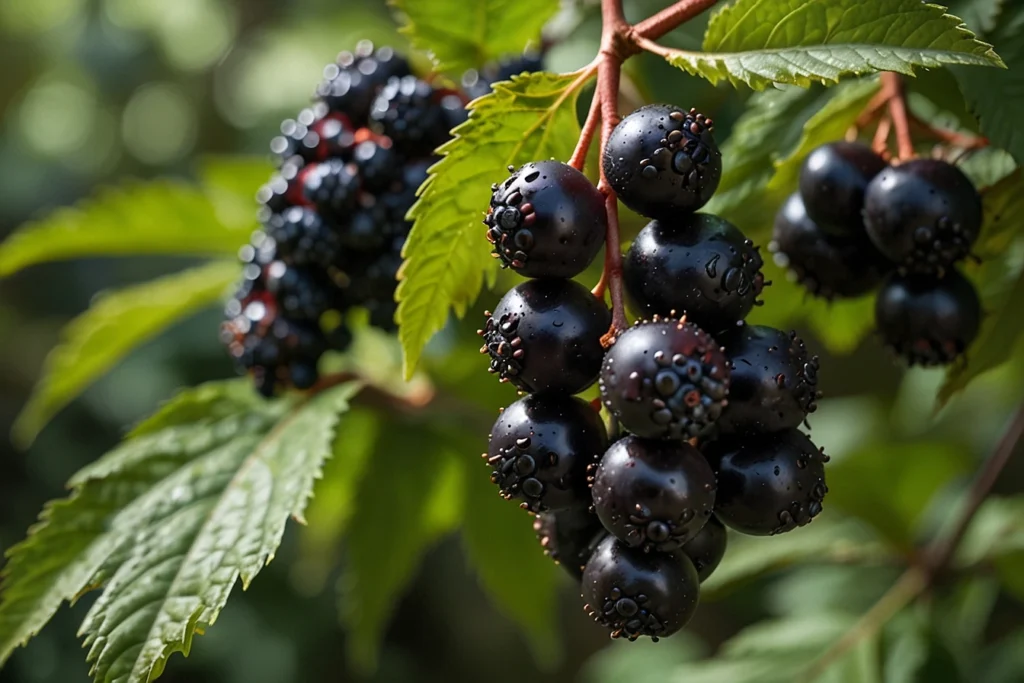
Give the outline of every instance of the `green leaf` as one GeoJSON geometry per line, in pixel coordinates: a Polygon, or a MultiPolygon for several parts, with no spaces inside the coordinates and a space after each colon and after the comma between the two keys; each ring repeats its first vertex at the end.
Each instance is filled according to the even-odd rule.
{"type": "Polygon", "coordinates": [[[255,198],[259,188],[266,183],[273,172],[273,168],[264,155],[222,155],[202,158],[199,176],[204,190],[214,204],[219,218],[228,225],[240,225],[251,231],[255,226],[255,198]]]}
{"type": "Polygon", "coordinates": [[[299,519],[334,438],[338,420],[359,385],[341,385],[309,399],[262,400],[251,391],[240,391],[241,380],[190,389],[163,409],[173,415],[161,429],[156,422],[71,478],[72,496],[48,505],[25,541],[10,550],[0,605],[0,663],[45,625],[64,600],[71,601],[90,589],[105,586],[82,625],[96,682],[146,683],[159,676],[172,652],[188,652],[195,634],[214,622],[238,578],[245,587],[274,555],[289,516],[299,519]],[[218,404],[217,416],[188,422],[178,420],[200,404],[218,404]]]}
{"type": "Polygon", "coordinates": [[[507,166],[550,158],[563,159],[570,157],[580,131],[575,108],[579,89],[587,79],[575,74],[559,75],[536,73],[496,85],[494,92],[472,103],[469,120],[454,130],[456,137],[439,150],[444,157],[432,169],[409,216],[415,222],[403,252],[405,260],[399,274],[400,283],[397,289],[399,332],[404,354],[406,378],[411,377],[428,339],[445,325],[451,308],[460,318],[477,297],[486,279],[492,282],[498,269],[480,223],[490,195],[490,185],[507,177],[507,166]]]}
{"type": "Polygon", "coordinates": [[[218,301],[240,274],[238,262],[216,261],[210,264],[157,279],[153,281],[101,294],[87,311],[70,322],[62,332],[62,341],[48,356],[42,377],[13,427],[13,440],[26,447],[54,415],[137,346],[154,337],[179,320],[218,301]]]}
{"type": "Polygon", "coordinates": [[[391,0],[391,4],[405,15],[406,22],[402,29],[414,47],[429,52],[438,70],[456,74],[470,68],[477,68],[504,56],[521,53],[529,44],[538,42],[542,27],[558,10],[558,3],[547,0],[483,0],[466,5],[443,0],[391,0]]]}
{"type": "Polygon", "coordinates": [[[600,650],[586,662],[581,673],[584,683],[665,683],[667,674],[684,666],[697,658],[702,649],[699,640],[684,630],[670,638],[655,643],[646,638],[631,643],[617,640],[600,650]]]}
{"type": "Polygon", "coordinates": [[[243,223],[225,222],[208,196],[191,186],[171,181],[153,181],[108,189],[74,207],[59,209],[43,220],[25,225],[14,232],[0,247],[0,277],[7,276],[29,266],[46,262],[93,256],[118,256],[142,254],[210,255],[215,256],[234,255],[255,226],[255,212],[250,213],[250,220],[243,223]]]}
{"type": "Polygon", "coordinates": [[[950,64],[1004,66],[990,45],[977,40],[958,18],[944,14],[944,8],[914,0],[740,0],[718,11],[709,24],[702,51],[664,50],[669,63],[715,83],[724,80],[761,89],[780,82],[805,86],[815,82],[836,82],[845,75],[890,71],[913,75],[915,67],[934,67],[950,64]]]}
{"type": "Polygon", "coordinates": [[[951,0],[947,11],[954,16],[961,17],[967,27],[980,34],[987,34],[996,27],[998,18],[1006,0],[951,0]]]}

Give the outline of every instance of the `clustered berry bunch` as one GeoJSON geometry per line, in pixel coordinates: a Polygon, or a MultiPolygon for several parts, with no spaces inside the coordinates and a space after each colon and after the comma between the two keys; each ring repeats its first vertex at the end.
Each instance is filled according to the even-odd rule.
{"type": "Polygon", "coordinates": [[[936,159],[915,159],[891,166],[870,148],[857,142],[835,142],[818,147],[806,158],[801,169],[799,191],[790,196],[776,216],[771,249],[779,266],[787,268],[811,293],[828,298],[861,296],[881,285],[876,298],[876,323],[883,342],[911,364],[930,366],[950,363],[959,358],[978,333],[981,315],[980,303],[973,285],[953,267],[967,256],[983,225],[981,198],[969,179],[954,165],[936,159]]]}
{"type": "Polygon", "coordinates": [[[607,225],[601,194],[579,171],[555,161],[528,163],[494,189],[486,217],[487,237],[503,265],[531,279],[507,292],[480,332],[492,371],[527,395],[504,410],[492,429],[485,459],[502,494],[536,515],[534,526],[544,550],[581,582],[585,609],[615,637],[666,637],[684,626],[696,610],[700,583],[714,571],[726,551],[726,525],[746,534],[773,535],[804,525],[822,510],[825,456],[797,428],[816,407],[818,362],[796,335],[743,323],[765,285],[758,250],[736,227],[716,216],[696,212],[712,197],[721,177],[721,156],[714,140],[712,120],[670,105],[648,105],[625,117],[610,135],[603,157],[603,172],[622,202],[652,219],[635,240],[624,260],[624,284],[633,306],[648,318],[616,336],[607,352],[601,342],[611,320],[604,302],[572,280],[595,258],[607,225]],[[592,404],[571,396],[599,381],[601,402],[592,404]],[[610,439],[598,406],[606,407],[614,428],[610,439]]]}

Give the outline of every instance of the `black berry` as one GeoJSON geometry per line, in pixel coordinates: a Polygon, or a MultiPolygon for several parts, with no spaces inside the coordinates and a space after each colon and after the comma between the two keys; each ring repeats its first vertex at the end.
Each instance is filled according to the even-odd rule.
{"type": "Polygon", "coordinates": [[[725,554],[727,543],[727,533],[723,524],[713,514],[697,535],[691,540],[682,546],[681,550],[693,563],[701,582],[705,581],[719,565],[725,554]]]}
{"type": "Polygon", "coordinates": [[[718,476],[718,488],[714,512],[724,524],[740,532],[753,535],[775,535],[805,525],[821,512],[826,490],[824,466],[828,459],[804,434],[794,428],[781,432],[712,442],[703,449],[718,476]]]}
{"type": "Polygon", "coordinates": [[[721,435],[774,432],[799,426],[817,406],[816,401],[820,397],[817,387],[819,362],[817,357],[809,354],[804,343],[794,332],[788,333],[766,326],[744,325],[720,338],[731,367],[728,404],[716,424],[721,435]]]}
{"type": "Polygon", "coordinates": [[[573,394],[587,388],[597,379],[604,353],[600,338],[609,330],[611,315],[604,303],[583,286],[573,280],[528,280],[506,293],[479,333],[485,340],[480,352],[490,354],[490,371],[525,392],[556,391],[573,394]]]}
{"type": "Polygon", "coordinates": [[[562,567],[578,581],[582,578],[583,568],[593,553],[597,545],[608,533],[596,516],[585,507],[579,507],[553,512],[539,513],[534,520],[533,527],[545,554],[562,567]]]}
{"type": "Polygon", "coordinates": [[[362,126],[367,123],[372,105],[379,91],[391,78],[410,74],[408,62],[387,45],[375,50],[371,41],[361,41],[353,52],[343,52],[339,54],[336,62],[325,67],[322,81],[317,89],[317,96],[334,111],[346,114],[355,126],[362,126]]]}
{"type": "Polygon", "coordinates": [[[826,232],[841,236],[856,236],[864,233],[862,214],[865,191],[870,181],[887,166],[886,161],[869,147],[860,143],[839,141],[822,145],[811,152],[805,159],[800,172],[799,188],[808,216],[826,232]]]}
{"type": "Polygon", "coordinates": [[[493,186],[493,194],[484,223],[488,227],[487,238],[494,246],[493,252],[503,265],[526,277],[545,278],[569,278],[578,275],[591,263],[603,244],[607,227],[604,199],[587,177],[573,167],[557,161],[542,161],[525,164],[501,184],[493,186]]]}
{"type": "Polygon", "coordinates": [[[346,163],[339,159],[334,159],[305,168],[301,174],[304,195],[308,202],[315,206],[318,212],[323,216],[334,222],[344,222],[356,206],[359,197],[360,181],[358,170],[354,164],[346,163]]]}
{"type": "Polygon", "coordinates": [[[390,138],[374,136],[363,140],[353,148],[352,159],[358,171],[362,189],[369,193],[385,195],[395,189],[397,184],[401,184],[403,168],[402,160],[390,138]]]}
{"type": "Polygon", "coordinates": [[[490,436],[488,453],[483,456],[492,470],[492,481],[497,484],[504,498],[521,500],[523,508],[536,512],[587,506],[589,499],[587,469],[607,448],[607,432],[597,410],[590,404],[580,399],[560,394],[539,394],[524,397],[505,409],[494,424],[490,436]]]}
{"type": "MultiPolygon", "coordinates": [[[[411,75],[390,78],[374,102],[370,114],[371,124],[375,131],[386,136],[410,156],[420,156],[429,154],[448,139],[450,126],[441,102],[445,96],[444,91],[436,90],[430,84],[411,75]]],[[[460,101],[458,109],[462,109],[460,101]]]]}
{"type": "Polygon", "coordinates": [[[654,640],[671,635],[685,626],[694,614],[699,600],[699,577],[691,561],[682,552],[664,553],[646,553],[639,549],[629,547],[611,535],[600,542],[585,567],[582,580],[582,596],[585,602],[584,608],[597,622],[610,630],[612,637],[634,640],[641,636],[649,636],[654,640]]]}
{"type": "Polygon", "coordinates": [[[257,193],[257,201],[260,205],[259,215],[260,221],[266,221],[272,213],[280,212],[291,206],[310,204],[303,193],[303,184],[300,175],[305,170],[301,158],[295,157],[283,165],[257,193]]]}
{"type": "Polygon", "coordinates": [[[620,335],[606,354],[602,367],[599,384],[604,405],[618,418],[625,429],[638,436],[652,438],[689,438],[704,435],[720,415],[725,405],[729,384],[728,362],[715,339],[692,323],[674,320],[661,320],[657,317],[652,321],[641,322],[620,335]]]}
{"type": "Polygon", "coordinates": [[[653,220],[637,235],[624,259],[624,285],[634,306],[643,316],[685,314],[688,320],[713,333],[733,326],[751,311],[766,282],[760,269],[764,263],[756,247],[732,224],[714,215],[698,213],[690,215],[679,215],[669,220],[653,220]]]}
{"type": "Polygon", "coordinates": [[[318,327],[311,324],[279,317],[270,305],[258,299],[251,298],[243,301],[235,300],[229,306],[229,317],[222,327],[222,337],[228,348],[230,354],[241,371],[251,373],[258,391],[269,398],[283,387],[290,386],[302,389],[310,388],[317,379],[317,362],[328,346],[318,327]],[[239,310],[237,315],[230,315],[233,309],[239,310]]]}
{"type": "Polygon", "coordinates": [[[272,215],[263,228],[265,233],[273,242],[277,257],[289,264],[301,266],[312,265],[326,267],[336,258],[340,245],[337,233],[327,224],[315,210],[302,207],[290,207],[281,213],[272,215]]]}
{"type": "Polygon", "coordinates": [[[324,273],[315,269],[291,266],[282,261],[273,261],[266,266],[264,272],[267,290],[274,295],[283,314],[289,318],[312,321],[318,320],[323,313],[332,308],[334,300],[333,285],[324,273]]]}
{"type": "Polygon", "coordinates": [[[970,181],[958,168],[942,160],[916,159],[885,169],[869,184],[865,197],[864,215],[867,232],[874,243],[888,258],[909,271],[941,273],[944,269],[967,256],[980,231],[982,223],[982,206],[980,197],[970,181]]]}
{"type": "Polygon", "coordinates": [[[294,119],[287,119],[281,123],[281,134],[272,139],[270,147],[274,158],[280,165],[297,156],[306,162],[323,161],[335,157],[343,157],[349,154],[355,142],[355,131],[347,116],[339,112],[330,112],[326,104],[321,102],[310,108],[303,109],[294,119]]]}
{"type": "Polygon", "coordinates": [[[722,170],[721,155],[712,134],[713,122],[692,109],[688,112],[668,104],[651,104],[643,107],[626,116],[611,133],[602,161],[606,177],[622,201],[634,211],[653,218],[672,218],[680,212],[696,211],[709,201],[718,186],[722,170]]]}
{"type": "Polygon", "coordinates": [[[711,515],[715,498],[715,475],[705,459],[697,449],[685,442],[645,440],[631,435],[613,443],[595,469],[592,491],[595,511],[606,528],[620,540],[633,547],[664,552],[675,550],[695,537],[711,515]]]}
{"type": "Polygon", "coordinates": [[[959,357],[977,336],[981,320],[981,307],[976,290],[966,278],[955,270],[949,270],[942,278],[926,274],[894,275],[882,286],[877,295],[875,313],[878,330],[885,344],[910,363],[928,366],[947,364],[959,357]]]}

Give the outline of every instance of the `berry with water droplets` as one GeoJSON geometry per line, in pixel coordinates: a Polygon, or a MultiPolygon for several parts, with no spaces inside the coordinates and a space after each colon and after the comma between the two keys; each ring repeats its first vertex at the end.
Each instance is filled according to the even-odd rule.
{"type": "Polygon", "coordinates": [[[713,514],[697,535],[691,540],[682,546],[681,550],[693,563],[701,582],[705,581],[716,569],[725,555],[727,544],[727,533],[723,523],[713,514]]]}
{"type": "Polygon", "coordinates": [[[528,280],[508,291],[493,312],[489,314],[485,327],[479,333],[485,342],[480,351],[490,355],[490,371],[525,392],[555,391],[573,394],[588,387],[598,378],[604,352],[600,339],[610,327],[611,315],[606,305],[583,286],[573,280],[528,280]]]}
{"type": "Polygon", "coordinates": [[[583,568],[593,553],[598,543],[608,534],[598,518],[584,506],[553,512],[539,513],[534,520],[533,527],[544,553],[561,566],[578,581],[582,578],[583,568]]]}
{"type": "Polygon", "coordinates": [[[696,448],[685,442],[640,439],[634,436],[628,436],[613,443],[594,469],[592,492],[595,510],[605,527],[620,540],[633,547],[664,552],[675,550],[695,537],[711,515],[715,498],[715,475],[705,459],[696,448]]]}
{"type": "Polygon", "coordinates": [[[729,403],[716,424],[720,435],[774,432],[799,426],[809,414],[816,410],[816,402],[820,395],[817,389],[819,357],[810,355],[803,341],[793,332],[788,333],[766,326],[744,325],[720,338],[730,365],[729,403]]]}
{"type": "Polygon", "coordinates": [[[981,320],[981,306],[976,290],[969,280],[955,270],[950,270],[942,277],[925,274],[893,275],[880,289],[876,299],[875,315],[877,328],[885,344],[912,365],[932,366],[950,363],[960,357],[978,334],[981,320]]]}
{"type": "Polygon", "coordinates": [[[700,591],[698,574],[689,558],[679,551],[668,553],[646,553],[623,543],[613,536],[609,536],[600,542],[584,569],[582,584],[585,611],[600,624],[609,629],[613,638],[627,638],[632,641],[645,635],[656,641],[677,632],[687,624],[696,610],[700,591]]]}
{"type": "Polygon", "coordinates": [[[597,410],[590,404],[580,399],[560,394],[528,395],[504,409],[491,430],[488,452],[483,457],[492,469],[492,481],[497,484],[503,497],[522,501],[521,506],[533,512],[540,512],[586,506],[589,502],[587,468],[607,449],[608,439],[606,430],[597,410]]]}
{"type": "Polygon", "coordinates": [[[657,315],[653,320],[641,322],[619,335],[605,356],[599,380],[602,402],[628,431],[641,437],[686,439],[706,434],[720,415],[726,403],[729,385],[728,361],[715,339],[692,323],[678,320],[662,320],[657,315]]]}
{"type": "Polygon", "coordinates": [[[766,284],[761,269],[763,261],[756,247],[732,224],[714,215],[699,213],[690,215],[679,215],[669,220],[654,220],[640,231],[627,253],[623,263],[624,284],[631,301],[638,311],[644,316],[685,314],[688,320],[713,333],[733,326],[750,312],[766,284]]]}
{"type": "Polygon", "coordinates": [[[322,81],[316,91],[317,96],[334,111],[347,115],[356,127],[366,125],[372,105],[380,89],[393,77],[407,76],[410,72],[408,62],[391,48],[386,46],[375,49],[371,41],[359,41],[354,51],[340,53],[336,62],[325,67],[322,81]]]}
{"type": "Polygon", "coordinates": [[[885,160],[863,143],[839,141],[822,145],[811,152],[805,159],[800,171],[799,188],[808,216],[827,233],[839,236],[853,237],[864,234],[862,214],[865,192],[870,181],[887,166],[885,160]]]}
{"type": "Polygon", "coordinates": [[[720,183],[722,168],[721,154],[713,136],[713,122],[692,109],[688,111],[666,104],[652,104],[640,108],[623,118],[610,135],[602,160],[605,175],[622,202],[638,213],[653,218],[674,218],[678,213],[696,211],[709,201],[720,183]]]}
{"type": "Polygon", "coordinates": [[[569,165],[556,161],[542,161],[525,164],[501,184],[493,186],[492,198],[484,222],[487,227],[486,237],[494,246],[493,253],[503,264],[527,278],[571,278],[581,273],[593,260],[604,242],[607,223],[603,196],[584,174],[569,165]]]}
{"type": "Polygon", "coordinates": [[[790,429],[781,432],[715,441],[705,447],[704,452],[718,475],[718,488],[714,512],[724,524],[742,533],[754,535],[775,535],[805,525],[821,512],[823,500],[827,492],[824,465],[829,459],[801,431],[790,429]]]}

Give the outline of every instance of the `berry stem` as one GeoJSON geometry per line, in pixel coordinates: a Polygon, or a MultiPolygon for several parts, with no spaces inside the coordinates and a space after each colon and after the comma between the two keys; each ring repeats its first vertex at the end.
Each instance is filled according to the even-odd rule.
{"type": "Polygon", "coordinates": [[[888,146],[888,141],[892,126],[892,118],[886,114],[883,114],[878,123],[872,143],[872,150],[888,162],[891,156],[888,146]]]}
{"type": "Polygon", "coordinates": [[[601,90],[598,86],[594,92],[592,101],[578,141],[571,158],[567,164],[582,172],[584,167],[591,144],[597,132],[600,121],[601,107],[601,90]]]}
{"type": "Polygon", "coordinates": [[[652,40],[657,39],[703,12],[716,4],[718,0],[680,0],[667,8],[636,24],[633,28],[638,36],[652,40]]]}
{"type": "Polygon", "coordinates": [[[913,113],[909,112],[909,120],[911,125],[925,134],[935,138],[948,145],[970,150],[983,148],[989,146],[989,140],[984,137],[965,134],[950,130],[935,127],[925,122],[913,113]]]}
{"type": "Polygon", "coordinates": [[[908,112],[905,87],[901,76],[894,72],[884,72],[881,76],[882,86],[888,93],[889,111],[896,134],[897,146],[897,157],[899,161],[906,161],[911,159],[915,156],[910,128],[910,116],[908,112]]]}

